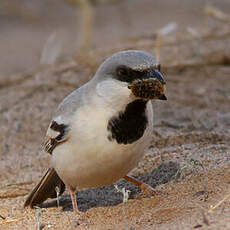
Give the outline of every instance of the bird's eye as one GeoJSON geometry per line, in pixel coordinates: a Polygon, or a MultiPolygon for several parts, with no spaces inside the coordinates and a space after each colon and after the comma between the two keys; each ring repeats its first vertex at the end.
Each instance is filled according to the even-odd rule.
{"type": "Polygon", "coordinates": [[[129,82],[133,80],[133,76],[132,72],[128,67],[124,66],[119,66],[118,68],[117,66],[116,73],[116,78],[121,81],[125,82],[129,82]]]}
{"type": "Polygon", "coordinates": [[[121,66],[117,68],[116,73],[118,77],[127,76],[128,75],[128,71],[126,67],[125,66],[121,66]]]}

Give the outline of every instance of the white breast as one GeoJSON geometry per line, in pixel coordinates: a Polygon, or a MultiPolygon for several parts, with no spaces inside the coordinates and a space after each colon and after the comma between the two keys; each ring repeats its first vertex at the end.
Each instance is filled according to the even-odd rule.
{"type": "Polygon", "coordinates": [[[95,187],[111,184],[124,176],[135,167],[142,156],[146,147],[148,147],[152,131],[152,105],[150,101],[147,105],[147,107],[149,122],[144,134],[139,140],[131,144],[119,144],[115,141],[109,141],[108,138],[109,133],[107,129],[108,120],[112,117],[113,110],[97,107],[92,110],[92,107],[85,106],[78,110],[75,115],[73,121],[70,138],[67,142],[61,144],[54,149],[52,157],[52,164],[61,178],[66,184],[79,189],[95,187]]]}

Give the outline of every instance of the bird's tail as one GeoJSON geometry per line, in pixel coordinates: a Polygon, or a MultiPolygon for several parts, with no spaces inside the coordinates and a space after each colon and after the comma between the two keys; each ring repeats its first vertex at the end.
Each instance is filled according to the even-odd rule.
{"type": "Polygon", "coordinates": [[[60,195],[65,191],[65,185],[56,172],[53,168],[49,168],[43,177],[40,181],[32,191],[27,198],[24,204],[24,207],[28,206],[32,207],[36,205],[38,205],[44,202],[46,199],[51,198],[56,198],[57,196],[56,187],[59,187],[60,195]]]}

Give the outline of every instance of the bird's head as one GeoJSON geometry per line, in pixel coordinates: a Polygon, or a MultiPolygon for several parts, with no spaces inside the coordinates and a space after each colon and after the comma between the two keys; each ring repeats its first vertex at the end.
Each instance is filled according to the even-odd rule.
{"type": "Polygon", "coordinates": [[[146,52],[137,50],[129,50],[127,51],[123,51],[116,53],[104,61],[99,68],[95,76],[95,80],[97,81],[97,91],[99,95],[109,97],[117,97],[121,100],[127,98],[134,100],[136,99],[149,100],[154,99],[167,100],[167,99],[164,93],[165,89],[165,81],[160,71],[160,65],[154,57],[150,54],[146,52]]]}

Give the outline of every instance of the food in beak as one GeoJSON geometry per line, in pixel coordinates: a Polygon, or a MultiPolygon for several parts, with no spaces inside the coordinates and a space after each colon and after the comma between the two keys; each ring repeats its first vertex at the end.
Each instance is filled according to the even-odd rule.
{"type": "Polygon", "coordinates": [[[156,78],[145,78],[141,79],[138,79],[133,81],[128,87],[132,92],[134,96],[138,97],[139,98],[148,100],[155,99],[163,100],[167,100],[167,99],[164,93],[165,89],[165,83],[163,83],[156,78]]]}

